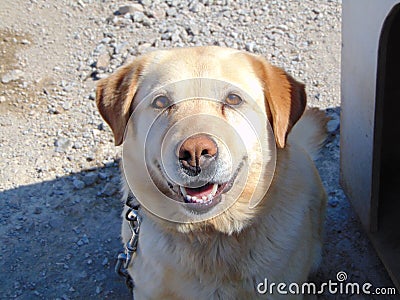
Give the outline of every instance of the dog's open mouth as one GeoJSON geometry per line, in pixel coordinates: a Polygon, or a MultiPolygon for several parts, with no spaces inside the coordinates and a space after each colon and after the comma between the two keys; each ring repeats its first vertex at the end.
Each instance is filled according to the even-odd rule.
{"type": "Polygon", "coordinates": [[[200,205],[208,206],[214,203],[217,198],[224,192],[224,190],[228,183],[219,184],[217,183],[207,183],[206,185],[196,188],[192,188],[180,186],[181,197],[182,196],[185,203],[199,204],[200,205]]]}
{"type": "MultiPolygon", "coordinates": [[[[185,186],[175,185],[167,181],[168,186],[173,193],[174,194],[173,199],[176,201],[181,202],[187,204],[187,208],[192,212],[197,213],[202,213],[206,212],[210,210],[222,201],[222,195],[228,192],[232,187],[238,175],[244,164],[247,159],[247,156],[244,156],[242,160],[239,164],[236,170],[233,174],[229,180],[221,183],[216,181],[210,182],[202,186],[194,188],[185,186]]],[[[157,164],[157,167],[162,174],[164,174],[163,170],[160,164],[157,164]]]]}

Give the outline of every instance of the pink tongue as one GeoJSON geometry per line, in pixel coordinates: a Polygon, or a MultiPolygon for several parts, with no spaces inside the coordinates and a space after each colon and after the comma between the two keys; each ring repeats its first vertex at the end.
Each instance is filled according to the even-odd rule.
{"type": "Polygon", "coordinates": [[[191,196],[197,196],[195,197],[200,198],[203,196],[207,196],[211,193],[213,188],[213,184],[205,184],[207,185],[197,188],[186,188],[186,193],[191,196]]]}

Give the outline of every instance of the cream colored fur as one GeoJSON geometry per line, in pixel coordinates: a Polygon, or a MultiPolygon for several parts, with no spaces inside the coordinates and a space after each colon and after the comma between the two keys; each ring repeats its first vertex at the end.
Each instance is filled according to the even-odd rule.
{"type": "MultiPolygon", "coordinates": [[[[256,290],[256,285],[267,278],[269,282],[303,283],[307,280],[309,273],[317,269],[320,259],[326,198],[325,192],[316,169],[307,150],[312,150],[313,156],[325,138],[324,129],[320,126],[325,122],[318,110],[310,110],[305,115],[305,119],[298,122],[296,128],[289,137],[289,143],[285,149],[278,150],[278,159],[274,180],[265,200],[271,206],[265,206],[253,220],[253,224],[238,234],[228,235],[216,232],[195,233],[187,234],[172,232],[150,218],[145,217],[140,234],[138,251],[130,270],[136,284],[135,299],[289,299],[303,299],[302,295],[259,295],[256,290]],[[305,135],[295,136],[296,133],[310,133],[305,141],[305,135]]],[[[122,235],[124,243],[129,239],[130,232],[124,220],[122,235]]]]}

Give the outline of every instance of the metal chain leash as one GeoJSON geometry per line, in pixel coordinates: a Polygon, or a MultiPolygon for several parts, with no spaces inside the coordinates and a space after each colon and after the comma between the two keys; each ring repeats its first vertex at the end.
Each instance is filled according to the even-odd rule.
{"type": "Polygon", "coordinates": [[[115,267],[115,272],[120,276],[124,278],[127,286],[132,294],[133,293],[134,283],[132,278],[128,272],[128,268],[137,249],[139,234],[142,218],[139,214],[139,205],[133,205],[131,204],[133,196],[130,195],[125,203],[130,207],[125,215],[125,218],[128,222],[132,235],[129,241],[125,244],[124,248],[124,252],[118,255],[117,260],[115,267]]]}

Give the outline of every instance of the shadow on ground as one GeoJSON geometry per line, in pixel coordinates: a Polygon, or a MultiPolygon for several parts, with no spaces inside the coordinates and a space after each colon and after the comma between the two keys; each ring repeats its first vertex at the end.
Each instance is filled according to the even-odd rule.
{"type": "Polygon", "coordinates": [[[123,282],[114,272],[115,259],[121,248],[120,237],[120,213],[122,206],[118,192],[119,182],[119,173],[117,165],[106,168],[93,170],[49,181],[0,192],[1,209],[0,214],[1,221],[0,238],[1,249],[0,270],[0,278],[2,294],[0,298],[36,299],[130,299],[128,291],[123,282]]]}

